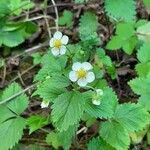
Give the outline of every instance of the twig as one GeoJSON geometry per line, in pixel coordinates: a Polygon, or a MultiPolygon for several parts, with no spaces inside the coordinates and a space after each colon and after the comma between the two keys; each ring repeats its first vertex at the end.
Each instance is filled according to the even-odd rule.
{"type": "Polygon", "coordinates": [[[48,35],[49,33],[49,38],[51,38],[51,32],[50,28],[49,23],[46,17],[47,15],[47,8],[46,10],[47,6],[47,0],[45,0],[44,7],[45,5],[45,8],[43,12],[45,21],[47,27],[48,35]]]}
{"type": "Polygon", "coordinates": [[[87,131],[87,127],[85,127],[81,128],[78,132],[77,130],[76,136],[77,135],[84,131],[85,133],[87,131]]]}
{"type": "Polygon", "coordinates": [[[21,95],[22,94],[31,89],[34,88],[35,84],[33,85],[32,85],[21,91],[17,93],[6,99],[1,101],[0,104],[1,105],[6,103],[21,95]]]}
{"type": "Polygon", "coordinates": [[[58,10],[56,4],[54,0],[51,0],[52,4],[53,4],[56,16],[55,22],[56,26],[56,29],[58,32],[59,28],[58,23],[59,19],[58,10]]]}
{"type": "Polygon", "coordinates": [[[13,57],[16,58],[22,56],[22,55],[35,52],[35,51],[44,47],[48,46],[48,42],[47,41],[43,43],[41,43],[38,45],[25,50],[25,51],[13,57]]]}
{"type": "Polygon", "coordinates": [[[18,72],[18,76],[23,86],[26,86],[21,76],[21,74],[22,73],[18,72]]]}
{"type": "Polygon", "coordinates": [[[3,75],[2,82],[2,86],[3,86],[5,81],[6,75],[6,70],[7,68],[5,63],[4,62],[3,71],[3,75]]]}
{"type": "MultiPolygon", "coordinates": [[[[20,76],[22,76],[31,70],[38,65],[34,65],[30,67],[21,73],[20,76]]],[[[13,78],[9,83],[9,84],[15,81],[15,80],[19,79],[19,76],[17,76],[13,78]]]]}
{"type": "Polygon", "coordinates": [[[47,15],[42,15],[40,16],[35,17],[28,19],[26,19],[25,22],[38,20],[41,19],[46,19],[44,18],[49,19],[54,19],[54,18],[47,15]]]}

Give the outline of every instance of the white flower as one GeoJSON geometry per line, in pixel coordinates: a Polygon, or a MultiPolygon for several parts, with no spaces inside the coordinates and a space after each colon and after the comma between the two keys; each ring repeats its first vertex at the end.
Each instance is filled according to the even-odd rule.
{"type": "Polygon", "coordinates": [[[65,44],[66,46],[69,40],[68,36],[64,35],[62,35],[62,33],[58,31],[56,33],[55,31],[53,38],[52,37],[49,43],[50,47],[52,48],[51,51],[54,56],[64,55],[66,52],[66,48],[65,44]]]}
{"type": "Polygon", "coordinates": [[[99,89],[97,89],[95,94],[93,95],[92,102],[93,104],[98,106],[99,105],[101,104],[101,96],[103,96],[104,92],[103,94],[103,90],[99,89]]]}
{"type": "Polygon", "coordinates": [[[49,106],[49,102],[47,101],[42,101],[41,106],[41,108],[45,108],[49,106]]]}
{"type": "Polygon", "coordinates": [[[95,80],[95,76],[93,72],[89,70],[93,69],[92,65],[90,63],[86,62],[83,63],[77,62],[73,64],[72,68],[73,72],[72,70],[69,74],[69,77],[72,82],[77,82],[79,86],[84,87],[89,83],[93,82],[95,80]]]}

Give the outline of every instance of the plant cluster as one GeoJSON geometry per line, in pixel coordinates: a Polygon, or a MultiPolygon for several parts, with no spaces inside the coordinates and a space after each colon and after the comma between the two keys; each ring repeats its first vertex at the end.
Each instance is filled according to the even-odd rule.
{"type": "MultiPolygon", "coordinates": [[[[98,33],[100,26],[97,15],[94,11],[88,10],[84,11],[79,20],[78,36],[79,40],[75,43],[71,43],[71,36],[64,35],[59,31],[54,32],[53,36],[49,41],[49,47],[46,54],[42,56],[38,53],[33,55],[34,63],[41,65],[41,68],[34,78],[34,82],[36,86],[35,90],[32,94],[32,97],[40,97],[41,101],[41,109],[48,108],[51,110],[49,116],[33,115],[28,118],[24,118],[22,114],[29,106],[29,97],[22,90],[21,86],[15,82],[10,85],[1,93],[0,98],[0,149],[3,150],[13,149],[15,145],[22,137],[24,129],[28,128],[30,134],[47,126],[52,126],[54,130],[47,132],[46,142],[57,150],[60,146],[64,149],[70,149],[72,144],[76,145],[76,149],[81,147],[77,145],[75,139],[79,133],[78,131],[83,125],[86,130],[92,126],[97,124],[96,134],[87,141],[87,150],[125,150],[129,149],[131,144],[141,142],[142,138],[148,133],[150,120],[150,69],[150,22],[145,19],[140,20],[136,18],[136,5],[137,1],[133,0],[104,0],[104,10],[107,17],[114,27],[114,31],[109,41],[105,45],[101,45],[102,41],[98,33]],[[106,74],[112,78],[112,80],[117,78],[116,68],[118,64],[111,59],[109,52],[114,52],[121,50],[125,54],[132,55],[136,54],[138,62],[134,68],[138,76],[127,83],[138,97],[136,103],[130,102],[121,103],[117,95],[106,79],[106,74]]],[[[9,20],[8,14],[15,15],[19,15],[23,10],[32,8],[35,5],[27,0],[1,0],[0,3],[0,36],[1,34],[0,45],[3,47],[15,47],[22,43],[37,30],[37,26],[32,22],[28,21],[14,22],[9,20]],[[8,6],[8,1],[10,5],[8,6]]],[[[73,12],[65,10],[60,18],[58,22],[59,26],[65,26],[68,28],[73,28],[73,12]]],[[[150,8],[150,0],[144,0],[143,3],[146,8],[150,8]]],[[[75,3],[90,3],[90,0],[74,0],[75,3]]]]}

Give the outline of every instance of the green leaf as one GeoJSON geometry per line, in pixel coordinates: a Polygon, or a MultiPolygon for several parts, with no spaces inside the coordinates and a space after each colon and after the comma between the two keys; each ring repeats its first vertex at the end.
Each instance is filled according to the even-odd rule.
{"type": "Polygon", "coordinates": [[[86,107],[85,111],[93,117],[100,118],[111,118],[113,115],[115,108],[117,104],[117,98],[116,94],[112,91],[112,89],[107,87],[103,89],[104,94],[101,98],[101,104],[98,106],[94,105],[92,102],[92,96],[95,94],[90,92],[86,93],[84,93],[84,98],[87,100],[85,106],[86,107]]]}
{"type": "Polygon", "coordinates": [[[144,2],[145,7],[150,8],[150,0],[143,0],[143,4],[144,2]]]}
{"type": "Polygon", "coordinates": [[[30,37],[32,34],[33,33],[36,31],[37,27],[34,23],[30,22],[14,23],[7,22],[7,25],[5,22],[4,25],[1,27],[0,31],[0,35],[1,37],[0,41],[0,45],[2,44],[7,46],[9,47],[13,47],[17,46],[25,41],[25,39],[30,37]]]}
{"type": "Polygon", "coordinates": [[[47,101],[52,101],[59,95],[66,91],[65,88],[66,87],[70,84],[70,82],[68,78],[64,76],[60,75],[57,75],[56,73],[56,75],[49,78],[50,79],[45,79],[45,81],[39,84],[39,87],[38,85],[37,89],[33,95],[38,95],[43,99],[47,101]]]}
{"type": "Polygon", "coordinates": [[[139,102],[141,104],[148,110],[150,110],[149,106],[150,102],[150,94],[149,96],[150,90],[149,86],[150,84],[150,72],[146,77],[142,77],[136,78],[130,81],[129,84],[131,88],[136,94],[140,95],[139,102]],[[142,89],[141,87],[142,84],[142,89]]]}
{"type": "Polygon", "coordinates": [[[129,55],[131,55],[132,54],[135,47],[136,47],[137,41],[137,37],[135,36],[133,36],[129,38],[122,46],[122,47],[124,51],[125,52],[129,55]]]}
{"type": "Polygon", "coordinates": [[[94,138],[89,142],[88,146],[88,150],[96,150],[100,149],[100,145],[99,140],[98,138],[94,138]]]}
{"type": "Polygon", "coordinates": [[[47,136],[46,138],[46,142],[50,145],[52,145],[55,149],[59,149],[58,148],[61,144],[59,140],[58,134],[54,132],[50,132],[47,136]]]}
{"type": "Polygon", "coordinates": [[[41,62],[42,58],[41,54],[37,52],[37,53],[32,54],[33,59],[33,63],[34,65],[42,63],[41,62]]]}
{"type": "Polygon", "coordinates": [[[62,74],[64,68],[65,68],[67,60],[67,57],[65,56],[60,57],[60,58],[52,56],[49,52],[48,54],[46,54],[42,57],[41,61],[42,65],[42,67],[38,73],[35,77],[34,80],[41,81],[45,81],[45,78],[48,76],[50,76],[54,74],[54,75],[58,73],[58,74],[62,74]]]}
{"type": "Polygon", "coordinates": [[[125,53],[130,54],[128,55],[132,54],[133,51],[137,43],[137,37],[135,35],[134,23],[119,23],[116,28],[116,35],[113,36],[111,40],[107,43],[106,48],[112,50],[116,50],[121,48],[123,49],[125,53]]]}
{"type": "Polygon", "coordinates": [[[117,20],[131,21],[135,19],[136,11],[136,4],[134,0],[126,0],[124,4],[124,1],[120,0],[105,0],[105,5],[104,5],[106,13],[107,11],[108,16],[109,16],[114,19],[117,20]],[[124,13],[125,12],[127,13],[124,13]]]}
{"type": "Polygon", "coordinates": [[[130,142],[130,139],[127,131],[122,125],[117,122],[113,121],[106,121],[108,122],[104,122],[101,124],[100,135],[105,141],[118,150],[127,150],[129,146],[130,142]]]}
{"type": "Polygon", "coordinates": [[[112,50],[116,50],[121,48],[123,43],[121,38],[118,36],[113,36],[109,42],[107,43],[106,48],[112,50]]]}
{"type": "Polygon", "coordinates": [[[22,138],[21,137],[23,134],[23,129],[25,128],[26,122],[23,118],[19,117],[12,119],[6,121],[1,124],[0,125],[0,141],[1,149],[4,150],[12,149],[15,144],[19,142],[18,141],[22,138]]]}
{"type": "Polygon", "coordinates": [[[79,34],[81,41],[85,42],[86,40],[87,45],[96,45],[100,43],[100,40],[97,34],[98,22],[97,16],[94,13],[90,12],[85,12],[84,15],[81,16],[80,21],[79,30],[79,34]]]}
{"type": "Polygon", "coordinates": [[[137,55],[137,59],[138,58],[140,62],[144,63],[150,61],[150,43],[149,42],[145,42],[140,48],[138,51],[137,55]]]}
{"type": "MultiPolygon", "coordinates": [[[[21,95],[16,97],[4,105],[6,106],[12,111],[19,115],[20,114],[28,107],[28,102],[29,104],[28,100],[28,96],[27,98],[26,94],[21,94],[21,95]]],[[[10,97],[20,92],[21,90],[22,92],[22,88],[16,83],[12,83],[12,84],[8,86],[9,87],[5,89],[2,95],[2,99],[1,101],[5,100],[10,97]]]]}
{"type": "Polygon", "coordinates": [[[1,17],[11,12],[10,11],[8,4],[9,2],[9,0],[1,0],[0,3],[0,15],[1,17]]]}
{"type": "Polygon", "coordinates": [[[94,138],[89,142],[88,146],[88,150],[99,150],[97,149],[104,150],[116,150],[113,148],[108,144],[101,138],[94,138]]]}
{"type": "Polygon", "coordinates": [[[63,17],[62,15],[59,19],[59,25],[64,25],[62,26],[66,25],[67,27],[71,27],[73,23],[73,13],[70,11],[65,10],[63,13],[63,17]]]}
{"type": "Polygon", "coordinates": [[[51,145],[56,149],[58,149],[59,146],[62,146],[63,148],[68,150],[69,149],[72,142],[73,137],[74,138],[77,128],[76,124],[75,126],[70,126],[66,131],[60,132],[52,132],[48,134],[46,138],[46,142],[50,145],[51,145]]]}
{"type": "Polygon", "coordinates": [[[20,15],[24,8],[25,9],[32,8],[34,5],[34,3],[29,0],[15,0],[11,1],[11,0],[10,1],[9,7],[10,9],[13,13],[13,14],[18,15],[20,15]]]}
{"type": "Polygon", "coordinates": [[[149,22],[147,23],[146,23],[143,25],[137,28],[137,34],[139,39],[143,41],[148,41],[149,43],[150,39],[150,22],[149,22]]]}
{"type": "Polygon", "coordinates": [[[150,74],[148,74],[146,78],[142,77],[136,78],[130,81],[129,84],[131,88],[136,94],[141,95],[147,95],[148,96],[150,92],[150,87],[149,89],[150,81],[150,74]],[[142,89],[141,87],[142,85],[142,89]]]}
{"type": "Polygon", "coordinates": [[[140,77],[146,77],[150,72],[150,62],[145,62],[147,63],[141,63],[137,64],[135,69],[137,73],[140,77]]]}
{"type": "Polygon", "coordinates": [[[49,123],[48,120],[48,118],[38,115],[34,115],[36,116],[30,116],[32,117],[28,118],[27,123],[29,127],[30,131],[29,134],[30,134],[35,131],[41,128],[49,123]]]}
{"type": "Polygon", "coordinates": [[[148,125],[150,120],[149,121],[150,116],[148,112],[140,105],[138,104],[134,104],[129,103],[125,104],[122,104],[117,106],[114,116],[114,119],[127,129],[129,132],[133,131],[137,131],[141,130],[148,125]]]}
{"type": "Polygon", "coordinates": [[[69,126],[76,124],[79,122],[82,116],[85,109],[85,102],[83,98],[82,94],[81,94],[77,92],[69,92],[62,94],[56,98],[53,105],[52,106],[52,120],[57,128],[61,131],[66,130],[70,127],[69,126]]]}
{"type": "Polygon", "coordinates": [[[74,0],[76,4],[77,3],[84,3],[90,1],[88,0],[74,0]]]}
{"type": "Polygon", "coordinates": [[[15,114],[6,107],[4,106],[0,106],[0,124],[6,120],[8,120],[10,118],[15,117],[15,114]]]}
{"type": "Polygon", "coordinates": [[[98,63],[102,63],[101,62],[105,65],[108,66],[112,66],[112,62],[110,57],[106,55],[105,51],[102,49],[97,49],[96,53],[98,58],[97,58],[96,62],[98,63]]]}

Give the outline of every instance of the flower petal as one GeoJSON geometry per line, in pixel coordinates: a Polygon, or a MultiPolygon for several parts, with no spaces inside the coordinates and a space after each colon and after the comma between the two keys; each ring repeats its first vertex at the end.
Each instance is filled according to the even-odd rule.
{"type": "Polygon", "coordinates": [[[41,108],[45,108],[49,106],[49,102],[46,101],[42,101],[41,106],[41,108]]]}
{"type": "Polygon", "coordinates": [[[55,32],[54,37],[56,39],[61,39],[62,37],[62,33],[60,31],[56,31],[58,32],[55,32]]]}
{"type": "Polygon", "coordinates": [[[61,40],[62,44],[66,45],[66,43],[67,45],[69,40],[68,36],[64,35],[61,40]]]}
{"type": "Polygon", "coordinates": [[[52,37],[49,43],[50,47],[54,47],[54,43],[55,39],[53,38],[52,37]]]}
{"type": "Polygon", "coordinates": [[[74,82],[76,82],[78,78],[75,71],[71,71],[69,74],[69,79],[74,82]]]}
{"type": "Polygon", "coordinates": [[[60,53],[58,48],[52,48],[51,51],[54,56],[58,56],[59,54],[60,53]]]}
{"type": "Polygon", "coordinates": [[[95,80],[95,76],[93,72],[88,72],[86,78],[87,82],[90,83],[94,81],[95,80]]]}
{"type": "Polygon", "coordinates": [[[92,102],[93,104],[98,106],[99,105],[101,104],[101,101],[97,100],[92,100],[92,102]]]}
{"type": "Polygon", "coordinates": [[[82,64],[79,62],[77,62],[73,64],[72,69],[72,70],[77,71],[82,67],[82,64]]]}
{"type": "Polygon", "coordinates": [[[85,87],[87,84],[88,83],[86,79],[79,79],[77,82],[80,87],[85,87]]]}
{"type": "Polygon", "coordinates": [[[65,46],[61,46],[60,51],[60,55],[64,55],[66,52],[66,47],[65,46]]]}
{"type": "Polygon", "coordinates": [[[82,67],[87,70],[89,70],[93,69],[92,65],[90,63],[86,62],[84,62],[83,64],[82,62],[82,67]]]}

